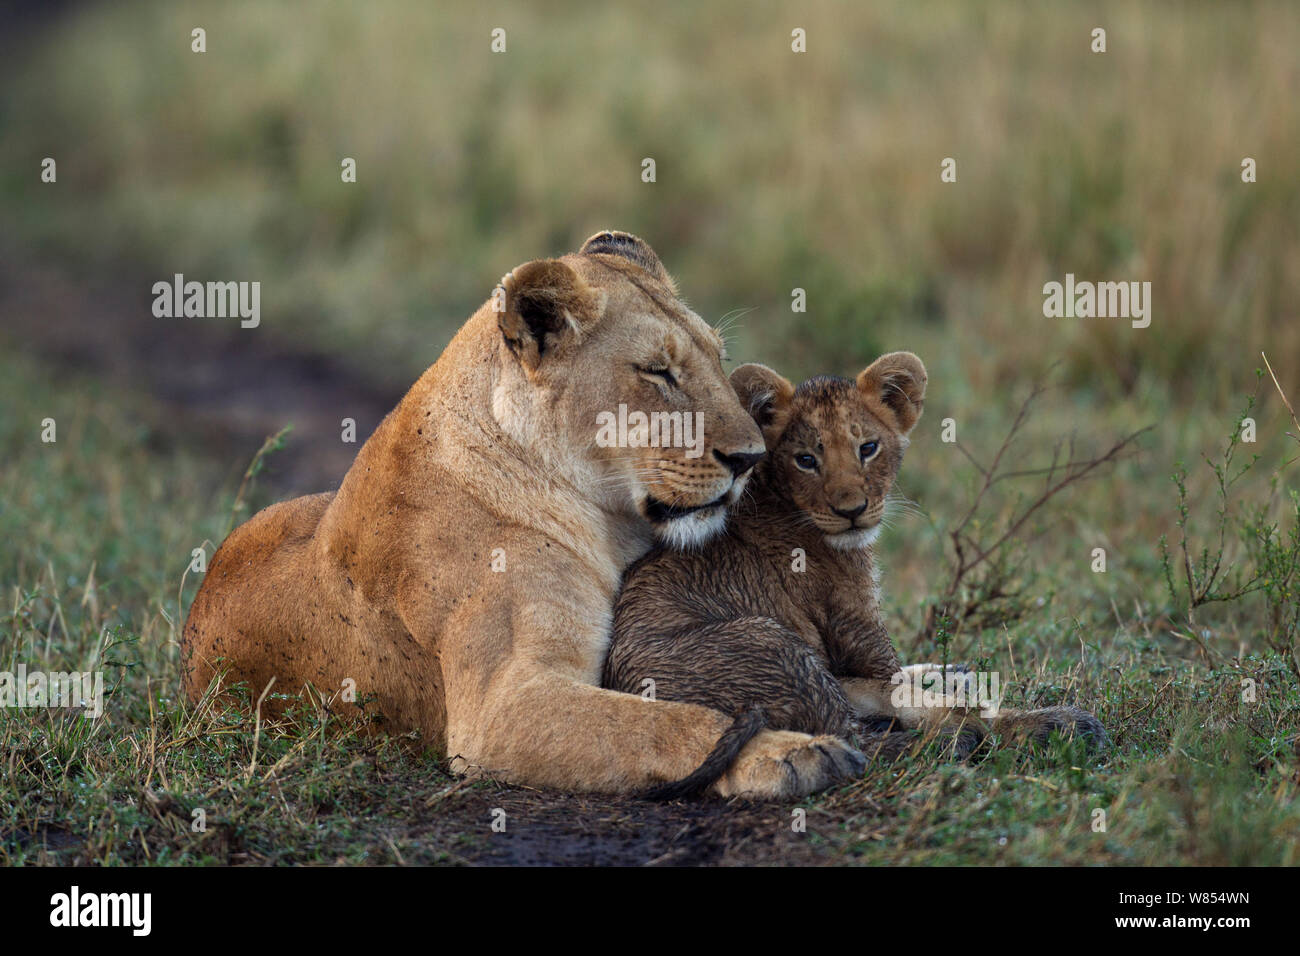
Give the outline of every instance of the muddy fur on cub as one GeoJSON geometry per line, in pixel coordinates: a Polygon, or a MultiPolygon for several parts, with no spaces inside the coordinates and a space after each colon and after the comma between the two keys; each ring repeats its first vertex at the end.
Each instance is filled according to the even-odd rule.
{"type": "Polygon", "coordinates": [[[914,746],[916,735],[889,731],[917,730],[946,735],[957,753],[967,753],[991,727],[1009,736],[1045,738],[1053,729],[1104,741],[1103,727],[1090,715],[1073,707],[1002,713],[986,722],[975,707],[914,706],[895,697],[895,675],[940,670],[933,664],[903,668],[881,618],[877,573],[871,552],[912,429],[922,412],[927,376],[922,361],[910,352],[881,356],[854,379],[814,377],[797,387],[770,369],[757,364],[742,365],[731,374],[731,384],[764,433],[767,455],[757,466],[747,494],[732,512],[726,532],[692,551],[653,550],[629,569],[615,609],[614,634],[603,673],[603,686],[636,694],[652,687],[655,699],[697,703],[737,716],[701,767],[688,777],[656,788],[647,795],[664,800],[704,791],[725,770],[750,737],[765,727],[847,738],[868,755],[893,757],[914,746]]]}

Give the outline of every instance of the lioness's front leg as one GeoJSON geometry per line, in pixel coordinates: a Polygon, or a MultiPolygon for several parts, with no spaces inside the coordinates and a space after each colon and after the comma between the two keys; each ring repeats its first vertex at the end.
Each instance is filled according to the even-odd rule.
{"type": "MultiPolygon", "coordinates": [[[[469,721],[449,712],[449,751],[454,772],[486,774],[529,785],[606,792],[633,792],[685,777],[700,764],[732,721],[730,717],[704,707],[667,701],[655,701],[578,682],[570,676],[556,673],[523,674],[526,669],[511,668],[501,676],[469,721]]],[[[762,731],[741,752],[732,768],[716,785],[722,796],[743,793],[766,797],[789,797],[814,792],[863,769],[861,757],[840,738],[779,731],[762,731]]]]}
{"type": "MultiPolygon", "coordinates": [[[[586,614],[560,604],[533,604],[509,617],[510,634],[475,634],[473,641],[450,640],[444,649],[443,661],[447,698],[447,742],[453,770],[464,773],[478,772],[529,785],[604,792],[634,792],[685,777],[703,761],[733,718],[698,705],[648,699],[597,687],[607,635],[586,614]],[[484,686],[481,668],[489,665],[480,652],[485,647],[509,648],[509,654],[484,686]]],[[[792,797],[814,792],[863,769],[863,758],[840,738],[764,730],[751,740],[715,787],[723,795],[742,793],[763,797],[792,797]]]]}

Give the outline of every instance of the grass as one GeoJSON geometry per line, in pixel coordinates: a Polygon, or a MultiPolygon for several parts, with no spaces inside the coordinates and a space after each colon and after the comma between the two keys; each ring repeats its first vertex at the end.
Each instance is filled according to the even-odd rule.
{"type": "MultiPolygon", "coordinates": [[[[685,862],[1175,864],[1295,864],[1296,848],[1284,835],[1300,824],[1300,688],[1284,656],[1265,649],[1212,658],[1165,628],[1173,609],[1147,597],[1106,602],[1071,584],[1078,572],[1044,570],[1032,581],[1026,615],[1009,627],[973,634],[953,654],[996,661],[1013,707],[1079,702],[1093,710],[1113,733],[1115,749],[1103,758],[1081,754],[1062,740],[1040,754],[1004,751],[969,766],[922,756],[806,801],[808,833],[790,832],[790,806],[710,803],[683,808],[455,782],[435,755],[410,749],[403,740],[369,737],[305,707],[278,725],[177,699],[176,625],[195,580],[185,573],[191,542],[221,533],[240,485],[240,469],[214,467],[200,449],[148,441],[130,396],[98,394],[93,383],[67,381],[65,406],[49,408],[48,369],[19,361],[0,386],[9,417],[6,443],[25,452],[4,471],[0,531],[23,548],[5,550],[0,571],[8,604],[0,628],[0,660],[57,670],[103,668],[112,689],[104,719],[89,722],[76,711],[0,709],[0,862],[85,864],[284,863],[640,862],[662,858],[685,862]],[[52,447],[13,432],[51,411],[63,430],[52,447]],[[510,838],[491,833],[491,811],[508,807],[510,838]],[[1246,677],[1255,682],[1254,702],[1242,700],[1246,677]],[[1105,831],[1092,829],[1097,809],[1105,811],[1105,831]],[[196,809],[204,812],[204,830],[193,830],[196,809]],[[642,836],[629,845],[628,825],[642,836]]],[[[913,608],[894,600],[895,632],[902,633],[913,608]]],[[[1236,608],[1223,626],[1249,629],[1253,616],[1236,608]]]]}
{"type": "MultiPolygon", "coordinates": [[[[419,4],[320,5],[309,18],[285,5],[132,3],[79,7],[15,55],[0,102],[0,191],[13,263],[39,260],[71,281],[117,277],[126,297],[171,274],[263,281],[263,321],[247,348],[311,348],[349,356],[379,383],[409,383],[508,268],[613,225],[646,235],[706,318],[745,308],[731,352],[792,374],[853,373],[884,349],[913,348],[931,371],[927,407],[902,472],[901,490],[921,506],[881,540],[887,619],[907,658],[985,661],[1003,674],[1013,707],[1075,702],[1096,712],[1115,738],[1111,753],[1087,758],[1059,741],[1042,753],[1000,752],[969,766],[920,757],[806,801],[808,833],[791,832],[791,806],[706,803],[668,807],[455,781],[436,756],[334,724],[308,706],[281,725],[178,700],[175,636],[199,577],[185,572],[193,549],[222,538],[261,434],[237,458],[216,453],[193,422],[170,415],[148,391],[96,382],[0,332],[0,668],[103,669],[113,693],[102,721],[63,711],[0,709],[0,863],[158,863],[764,862],[1295,865],[1300,687],[1277,627],[1294,587],[1275,572],[1244,597],[1194,607],[1167,586],[1161,544],[1217,547],[1220,508],[1226,515],[1223,567],[1249,575],[1261,559],[1257,529],[1280,524],[1269,568],[1293,530],[1295,423],[1260,367],[1262,350],[1293,400],[1300,391],[1300,183],[1300,115],[1292,108],[1300,15],[1288,4],[1110,4],[1093,13],[1061,4],[812,6],[755,17],[748,5],[532,8],[453,13],[419,4]],[[917,636],[927,607],[943,593],[950,534],[974,495],[1026,392],[1043,377],[1050,385],[1008,454],[1015,470],[1034,470],[1070,443],[1085,457],[1150,424],[1135,453],[1051,502],[1006,554],[1015,614],[947,637],[917,636]],[[1081,278],[1152,281],[1153,326],[1042,318],[1042,284],[1072,271],[1081,278]],[[1214,468],[1252,393],[1259,440],[1237,452],[1258,462],[1221,503],[1214,468]],[[58,157],[58,185],[40,185],[34,172],[45,155],[58,157]],[[808,28],[810,54],[787,54],[792,26],[808,28]],[[487,54],[488,30],[507,27],[509,53],[487,54]],[[1088,53],[1089,30],[1106,25],[1110,52],[1088,53]],[[359,183],[338,182],[341,157],[358,158],[359,183]],[[204,24],[210,52],[189,53],[189,30],[204,24]],[[1259,183],[1240,183],[1241,156],[1259,160],[1259,183]],[[938,182],[942,157],[958,158],[958,183],[938,182]],[[645,155],[658,159],[658,183],[638,179],[645,155]],[[808,290],[808,313],[790,312],[792,288],[808,290]],[[508,811],[508,836],[490,831],[494,808],[508,811]],[[953,419],[961,447],[940,440],[943,420],[953,419]],[[56,419],[58,442],[39,441],[44,418],[56,419]],[[1095,547],[1107,550],[1107,572],[1089,570],[1095,547]]],[[[1032,476],[998,485],[971,531],[985,535],[1039,491],[1032,476]]],[[[279,497],[264,475],[244,492],[250,509],[279,497]]]]}

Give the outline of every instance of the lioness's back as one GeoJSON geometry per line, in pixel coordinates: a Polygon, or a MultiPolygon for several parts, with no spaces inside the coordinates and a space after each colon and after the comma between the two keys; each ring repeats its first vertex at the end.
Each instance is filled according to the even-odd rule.
{"type": "Polygon", "coordinates": [[[270,667],[245,668],[239,662],[267,660],[264,656],[244,653],[246,644],[267,642],[274,634],[293,634],[301,625],[302,601],[311,597],[301,577],[301,557],[310,546],[314,532],[335,494],[331,492],[301,497],[266,507],[232,532],[213,556],[188,618],[183,637],[183,684],[186,694],[194,700],[206,690],[221,659],[232,664],[231,681],[245,681],[259,693],[274,671],[270,667]]]}

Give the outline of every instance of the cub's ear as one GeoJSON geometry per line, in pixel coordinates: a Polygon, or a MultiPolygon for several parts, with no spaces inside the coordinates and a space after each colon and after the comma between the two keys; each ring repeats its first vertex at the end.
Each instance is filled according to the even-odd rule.
{"type": "Polygon", "coordinates": [[[528,371],[535,371],[547,355],[569,341],[580,341],[584,331],[603,314],[607,296],[602,290],[591,288],[568,264],[556,259],[535,260],[520,266],[504,277],[492,300],[502,334],[507,345],[528,371]]]}
{"type": "Polygon", "coordinates": [[[900,351],[881,356],[857,376],[857,386],[870,402],[878,404],[886,419],[892,418],[900,432],[905,435],[912,429],[922,412],[927,381],[927,373],[921,360],[911,352],[900,351]]]}
{"type": "Polygon", "coordinates": [[[766,443],[769,449],[784,430],[788,420],[790,406],[795,390],[792,384],[773,370],[761,364],[750,363],[739,366],[731,373],[730,382],[742,404],[749,412],[762,431],[766,443]]]}
{"type": "Polygon", "coordinates": [[[629,260],[666,285],[676,294],[675,283],[652,248],[643,240],[629,233],[611,230],[607,230],[591,236],[580,249],[579,254],[584,255],[602,254],[616,256],[629,260]]]}

